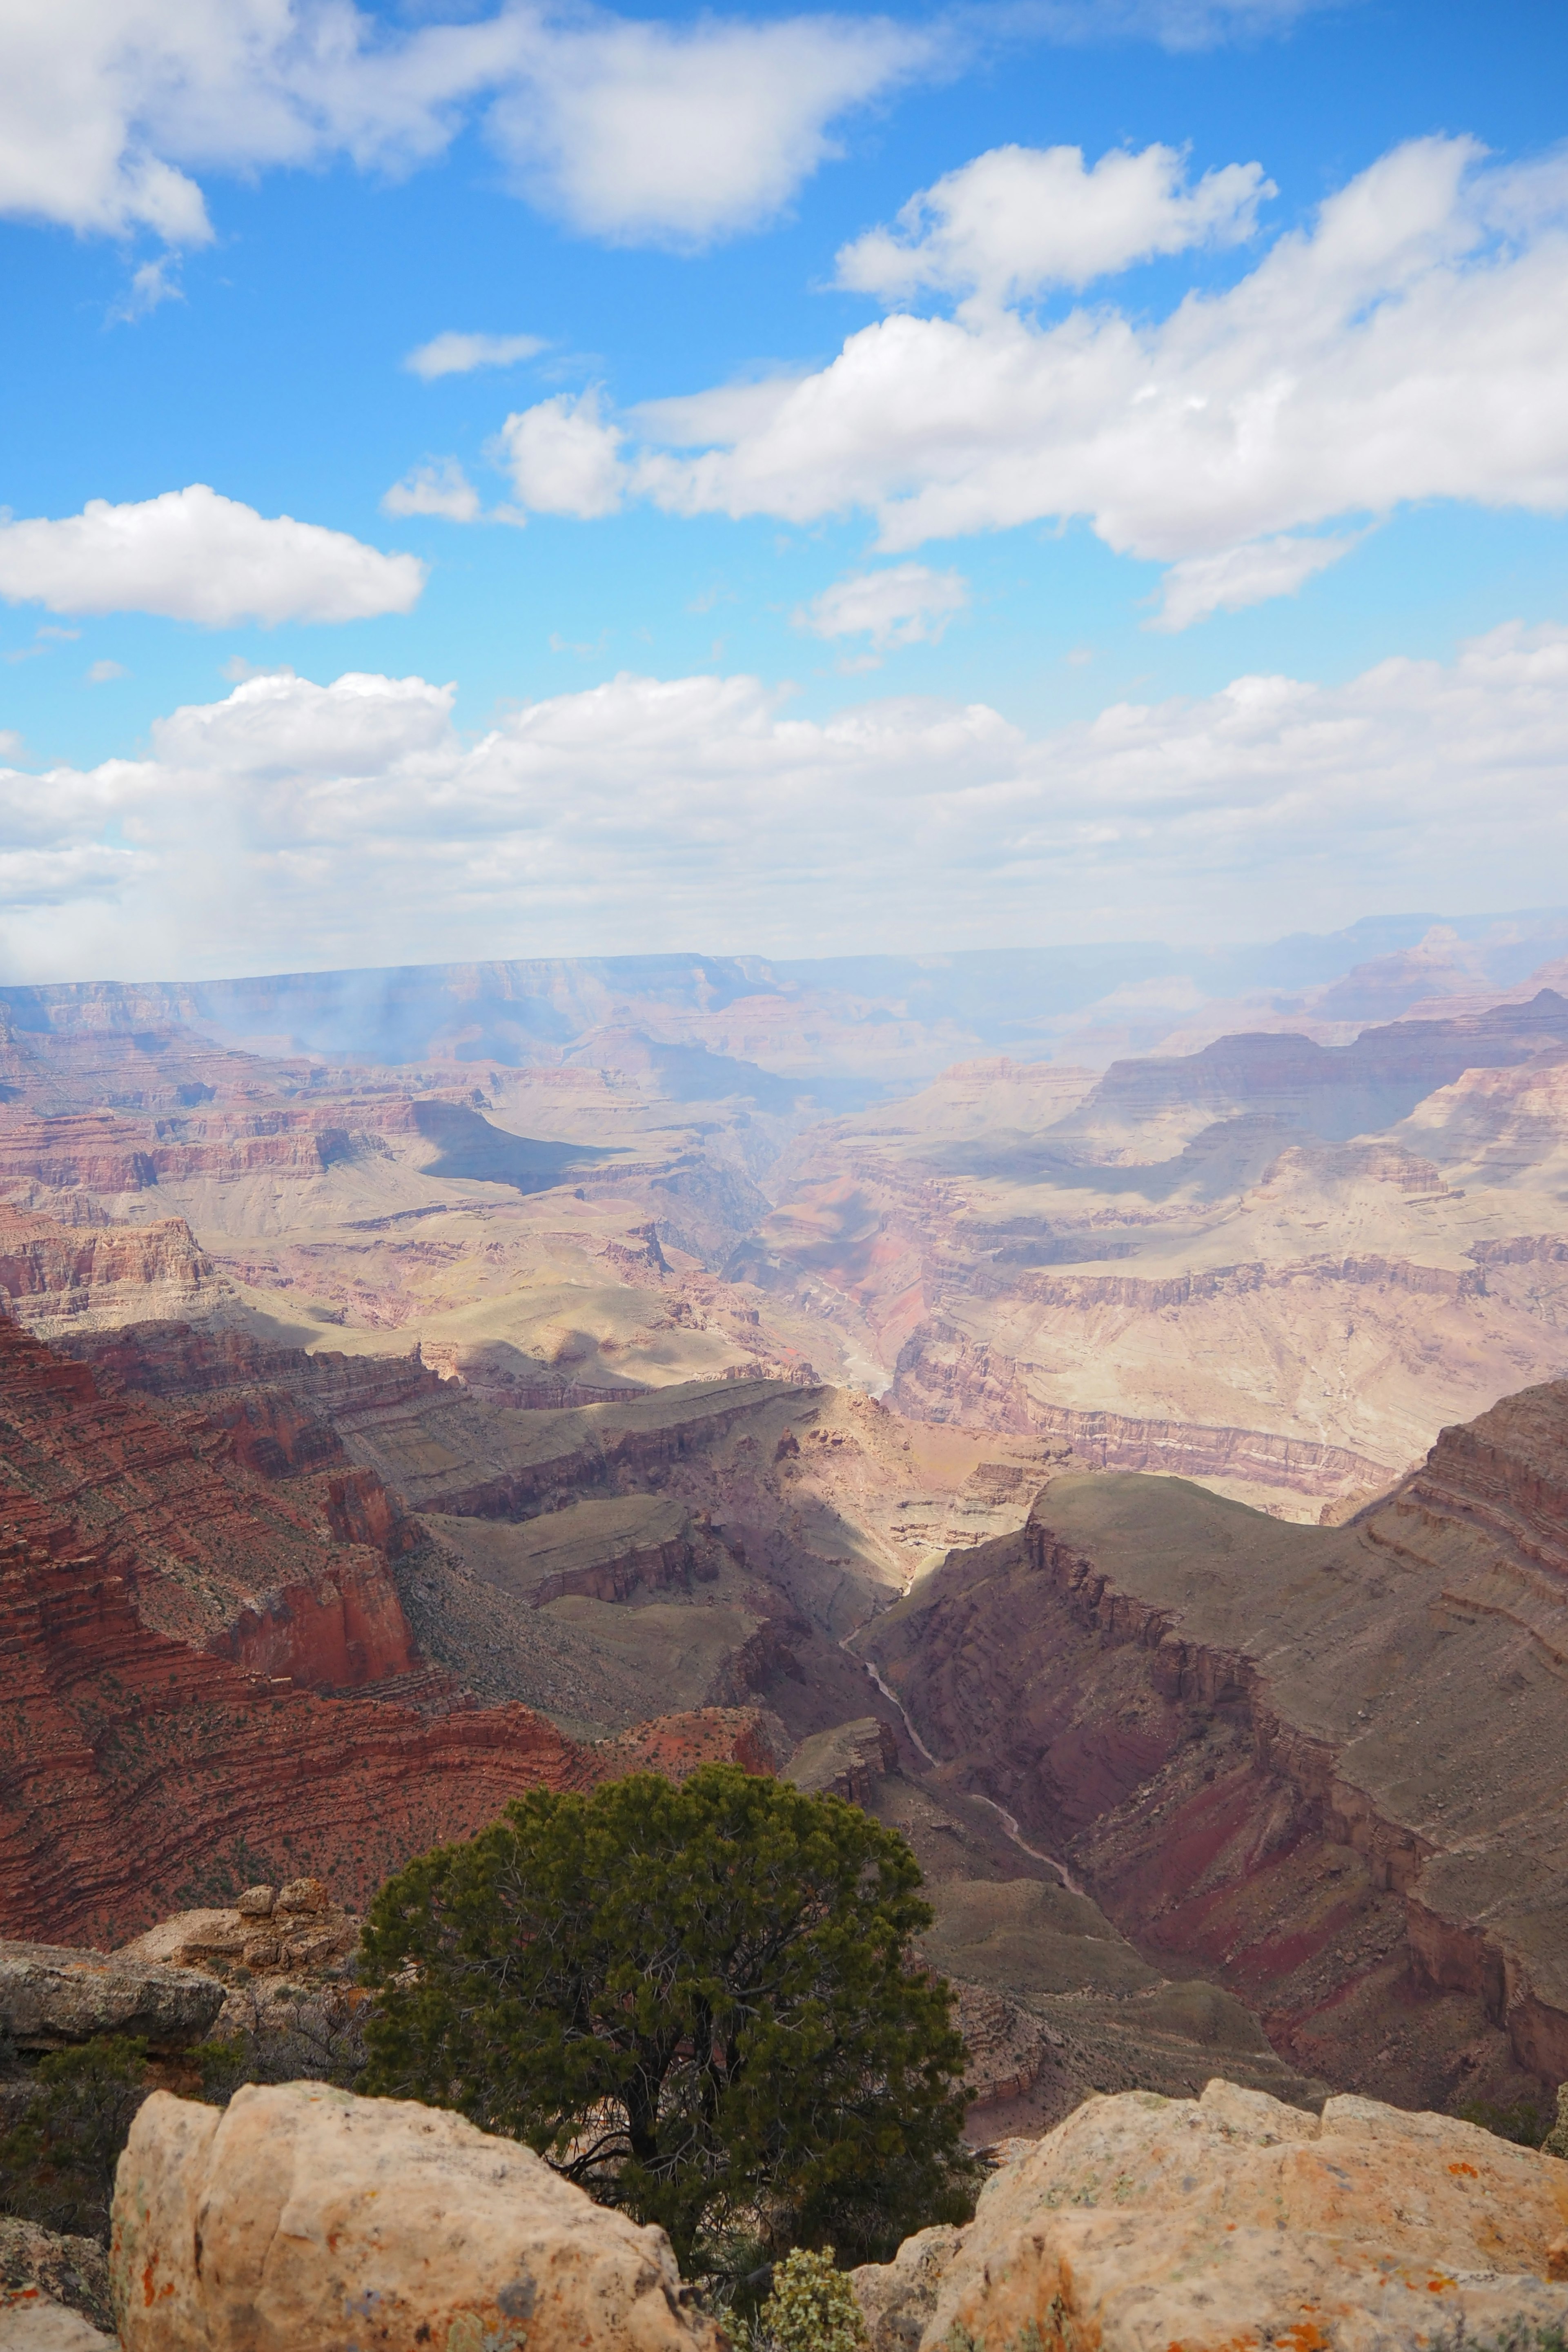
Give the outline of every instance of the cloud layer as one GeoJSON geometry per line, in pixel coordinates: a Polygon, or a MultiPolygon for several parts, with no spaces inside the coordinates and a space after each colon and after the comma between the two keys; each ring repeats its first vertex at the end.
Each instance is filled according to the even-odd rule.
{"type": "Polygon", "coordinates": [[[410,554],[385,554],[341,532],[284,516],[269,519],[199,484],[142,502],[118,505],[90,500],[80,515],[64,519],[0,520],[0,597],[76,615],[136,611],[220,627],[242,622],[344,621],[412,610],[425,583],[426,567],[410,554]]]}
{"type": "Polygon", "coordinates": [[[1301,926],[1330,928],[1377,906],[1447,904],[1458,911],[1532,900],[1568,854],[1568,628],[1510,625],[1469,644],[1452,665],[1390,660],[1338,688],[1253,676],[1204,699],[1107,709],[1097,719],[1032,741],[992,709],[916,699],[861,703],[825,723],[791,717],[786,699],[752,677],[621,678],[524,707],[476,741],[453,726],[451,688],[353,675],[324,687],[283,672],[248,678],[222,702],[179,709],[153,727],[149,757],[38,776],[0,769],[0,882],[12,978],[196,973],[298,967],[303,938],[321,966],[457,956],[690,948],[773,952],[955,947],[1102,936],[1249,937],[1260,905],[1289,903],[1301,926]]]}
{"type": "MultiPolygon", "coordinates": [[[[1451,499],[1560,513],[1568,506],[1568,155],[1500,170],[1469,139],[1433,137],[1405,144],[1357,176],[1224,292],[1190,292],[1165,318],[1149,322],[1105,304],[1040,322],[1023,301],[1049,278],[1082,276],[1171,242],[1243,233],[1263,188],[1256,166],[1234,167],[1188,187],[1164,148],[1083,166],[1075,151],[996,151],[912,201],[897,234],[878,231],[845,250],[843,268],[888,296],[917,287],[959,298],[954,316],[895,312],[853,335],[826,369],[655,403],[634,414],[640,447],[612,417],[583,410],[558,472],[542,436],[519,496],[557,512],[598,512],[636,495],[679,514],[769,515],[800,526],[860,509],[875,519],[883,551],[1032,522],[1083,516],[1117,552],[1171,563],[1166,626],[1292,590],[1351,542],[1315,535],[1333,520],[1381,517],[1405,501],[1451,499]],[[1039,192],[1059,179],[1072,200],[1054,212],[1039,192]],[[592,506],[575,505],[581,481],[592,483],[592,506]]],[[[509,435],[529,443],[536,409],[509,419],[509,435]]]]}
{"type": "Polygon", "coordinates": [[[198,173],[320,164],[342,155],[363,167],[405,172],[442,155],[463,125],[476,118],[514,185],[582,230],[613,240],[699,244],[768,217],[833,149],[834,121],[935,61],[933,37],[879,17],[823,14],[757,24],[705,17],[689,28],[514,3],[476,22],[426,25],[401,34],[348,0],[53,0],[47,7],[14,3],[0,12],[0,213],[120,236],[149,230],[174,247],[205,244],[213,233],[198,173]]]}
{"type": "Polygon", "coordinates": [[[877,572],[855,574],[833,584],[795,617],[797,625],[828,639],[866,635],[876,652],[941,639],[950,620],[969,603],[967,583],[955,572],[937,572],[923,565],[908,562],[877,572]]]}

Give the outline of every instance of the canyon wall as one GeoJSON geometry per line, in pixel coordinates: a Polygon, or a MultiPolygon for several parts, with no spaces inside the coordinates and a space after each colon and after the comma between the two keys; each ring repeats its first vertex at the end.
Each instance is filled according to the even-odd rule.
{"type": "Polygon", "coordinates": [[[874,1625],[865,1643],[954,1783],[991,1792],[1082,1880],[1119,1926],[1162,1966],[1210,1971],[1263,2015],[1276,2049],[1331,2082],[1426,2105],[1555,2084],[1568,2075],[1568,1837],[1558,1798],[1568,1757],[1562,1701],[1568,1660],[1567,1383],[1511,1398],[1472,1427],[1445,1433],[1422,1470],[1352,1527],[1293,1528],[1175,1481],[1074,1474],[1050,1483],[1024,1536],[958,1558],[874,1625]]]}

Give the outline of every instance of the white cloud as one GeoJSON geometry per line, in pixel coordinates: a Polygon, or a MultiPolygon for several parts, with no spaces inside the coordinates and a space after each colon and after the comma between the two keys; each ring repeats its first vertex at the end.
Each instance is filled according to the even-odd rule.
{"type": "Polygon", "coordinates": [[[11,602],[37,601],[57,613],[83,614],[136,611],[220,626],[240,622],[342,621],[412,609],[425,583],[425,566],[410,554],[385,554],[341,532],[284,516],[269,519],[199,484],[142,502],[120,505],[91,499],[80,515],[60,520],[0,520],[0,595],[11,602]]]}
{"type": "Polygon", "coordinates": [[[543,340],[531,335],[500,335],[447,331],[408,353],[402,365],[427,382],[456,373],[465,373],[487,367],[507,367],[535,355],[547,347],[543,340]]]}
{"type": "Polygon", "coordinates": [[[1526,168],[1489,168],[1473,141],[1432,137],[1397,148],[1323,204],[1310,226],[1281,236],[1257,266],[1224,292],[1191,292],[1166,318],[1147,323],[1104,306],[1040,326],[1020,311],[970,305],[955,319],[895,313],[851,336],[831,365],[795,380],[720,390],[638,412],[637,423],[694,454],[647,447],[628,458],[628,486],[675,513],[770,514],[798,524],[861,509],[876,516],[884,551],[908,551],[928,540],[1081,514],[1116,551],[1176,563],[1225,555],[1255,585],[1279,556],[1256,542],[1436,497],[1559,512],[1568,504],[1568,154],[1526,168]]]}
{"type": "Polygon", "coordinates": [[[796,624],[826,638],[867,635],[877,652],[940,640],[951,618],[969,604],[967,582],[955,572],[938,572],[915,562],[854,575],[834,583],[795,617],[796,624]]]}
{"type": "Polygon", "coordinates": [[[1206,698],[1115,707],[1034,740],[992,709],[916,698],[860,703],[825,721],[802,718],[754,677],[624,677],[522,706],[477,740],[457,730],[451,686],[360,675],[323,687],[285,672],[247,680],[221,702],[178,710],[153,727],[148,757],[37,776],[0,769],[0,879],[10,977],[289,969],[304,936],[321,966],[423,958],[689,948],[793,953],[1149,935],[1205,940],[1258,936],[1282,906],[1300,926],[1330,929],[1379,904],[1445,904],[1460,912],[1531,902],[1568,855],[1568,627],[1512,625],[1467,645],[1451,664],[1387,660],[1340,687],[1251,676],[1206,698]]]}
{"type": "Polygon", "coordinates": [[[1163,575],[1162,611],[1150,625],[1163,631],[1177,632],[1219,610],[1235,611],[1279,596],[1294,593],[1308,578],[1342,559],[1360,541],[1356,534],[1303,539],[1282,535],[1211,555],[1190,558],[1175,564],[1163,575]]]}
{"type": "Polygon", "coordinates": [[[133,270],[124,294],[109,310],[110,323],[135,323],[167,300],[184,300],[184,293],[179,282],[180,256],[176,253],[166,252],[140,265],[133,270]]]}
{"type": "Polygon", "coordinates": [[[490,131],[522,186],[582,230],[615,242],[650,240],[692,247],[773,216],[822,161],[838,152],[830,128],[841,115],[936,62],[940,47],[931,37],[881,17],[808,16],[758,23],[707,17],[688,27],[603,16],[543,37],[531,67],[497,97],[490,131]]]}
{"type": "Polygon", "coordinates": [[[842,248],[837,257],[837,283],[897,303],[925,291],[1001,303],[1026,299],[1049,286],[1079,287],[1142,260],[1205,244],[1235,244],[1254,234],[1258,202],[1277,192],[1258,163],[1227,165],[1187,185],[1183,155],[1166,146],[1109,152],[1088,171],[1079,147],[1031,150],[1014,145],[990,151],[911,198],[900,213],[895,229],[876,228],[842,248]]]}
{"type": "Polygon", "coordinates": [[[510,472],[521,504],[525,509],[591,520],[617,511],[625,489],[625,471],[618,454],[625,434],[600,419],[598,394],[592,388],[580,396],[560,395],[507,417],[497,441],[495,459],[510,472]]]}
{"type": "Polygon", "coordinates": [[[381,500],[383,509],[392,516],[429,515],[460,522],[476,520],[480,511],[480,499],[456,457],[426,460],[389,488],[381,500]]]}
{"type": "Polygon", "coordinates": [[[112,682],[130,675],[129,670],[122,665],[112,659],[103,658],[92,662],[85,675],[89,683],[99,684],[112,682]]]}
{"type": "Polygon", "coordinates": [[[832,124],[939,58],[939,42],[884,18],[816,15],[760,24],[706,17],[689,28],[636,22],[603,11],[559,16],[520,0],[478,20],[398,30],[351,0],[10,0],[0,16],[0,213],[121,236],[148,230],[174,247],[202,245],[214,234],[197,174],[321,164],[341,155],[363,168],[406,171],[442,154],[464,125],[478,120],[518,186],[583,230],[617,241],[701,242],[767,218],[834,148],[832,124]]]}

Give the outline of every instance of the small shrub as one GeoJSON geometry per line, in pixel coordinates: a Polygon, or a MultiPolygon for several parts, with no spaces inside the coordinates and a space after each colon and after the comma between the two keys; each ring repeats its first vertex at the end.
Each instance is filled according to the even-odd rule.
{"type": "Polygon", "coordinates": [[[835,2265],[832,2246],[817,2252],[797,2248],[774,2267],[773,2289],[747,2333],[748,2352],[864,2352],[868,2342],[863,2315],[847,2276],[835,2265]]]}
{"type": "Polygon", "coordinates": [[[133,2037],[104,2036],[42,2058],[37,2069],[37,2090],[19,2122],[0,2138],[0,2209],[58,2232],[107,2239],[116,2167],[135,2115],[148,2095],[145,2041],[133,2037]]]}
{"type": "Polygon", "coordinates": [[[1469,2102],[1458,2109],[1458,2117],[1515,2145],[1534,2148],[1540,2147],[1548,2127],[1535,2101],[1523,2099],[1508,2105],[1481,2101],[1469,2102]]]}
{"type": "Polygon", "coordinates": [[[1430,2352],[1568,2352],[1568,2343],[1563,2322],[1536,2322],[1521,2315],[1516,2315],[1483,2335],[1472,2334],[1462,2315],[1452,2327],[1439,2332],[1431,2338],[1430,2352]]]}

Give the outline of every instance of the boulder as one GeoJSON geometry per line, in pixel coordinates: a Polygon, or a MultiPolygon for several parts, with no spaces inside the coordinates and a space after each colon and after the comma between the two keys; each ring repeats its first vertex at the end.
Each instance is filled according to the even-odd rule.
{"type": "Polygon", "coordinates": [[[1100,2352],[1239,2352],[1286,2342],[1327,2352],[1415,2352],[1440,2333],[1489,2337],[1515,2320],[1538,2328],[1568,2321],[1568,2162],[1514,2146],[1449,2116],[1408,2113],[1353,2095],[1330,2098],[1321,2117],[1217,2080],[1197,2099],[1170,2100],[1144,2091],[1090,2098],[1040,2141],[1008,2145],[1005,2161],[981,2193],[974,2219],[948,2249],[936,2231],[907,2242],[893,2263],[853,2273],[875,2352],[910,2352],[968,2340],[985,2352],[1026,2343],[1043,2352],[1091,2344],[1100,2352]]]}
{"type": "Polygon", "coordinates": [[[241,2088],[225,2112],[156,2092],[140,2110],[118,2168],[110,2265],[123,2352],[334,2352],[360,2338],[387,2352],[723,2352],[723,2337],[687,2299],[665,2234],[595,2205],[520,2144],[484,2134],[455,2115],[408,2102],[361,2098],[317,2083],[241,2088]]]}
{"type": "Polygon", "coordinates": [[[0,2296],[0,2352],[118,2352],[116,2339],[94,2327],[79,2311],[41,2295],[25,2294],[16,2297],[0,2296]]]}
{"type": "Polygon", "coordinates": [[[195,1969],[163,1965],[123,1952],[108,1955],[80,1948],[0,1940],[0,2025],[20,2050],[50,2051],[110,2033],[142,2036],[154,2050],[177,2050],[205,2038],[224,2002],[225,1986],[195,1969]]]}
{"type": "Polygon", "coordinates": [[[112,2326],[106,2254],[95,2239],[54,2232],[30,2221],[12,2216],[0,2216],[0,2345],[6,2343],[7,2315],[41,2305],[70,2309],[100,2332],[112,2326]]]}

